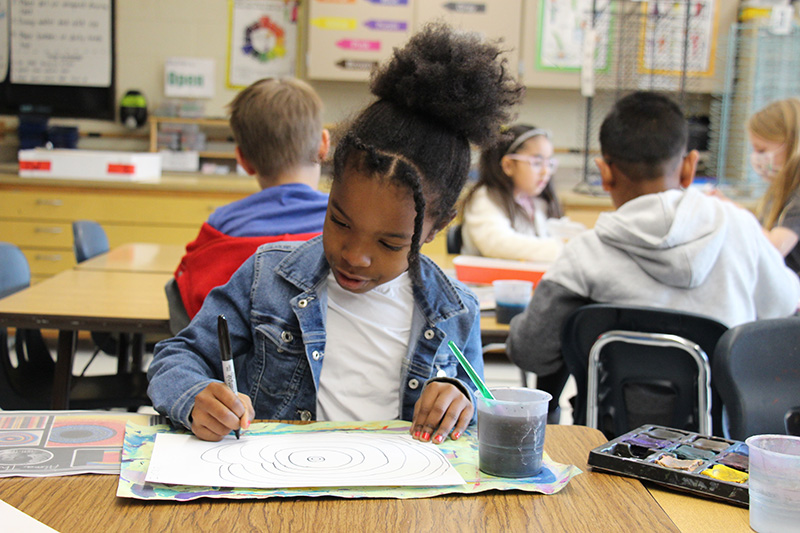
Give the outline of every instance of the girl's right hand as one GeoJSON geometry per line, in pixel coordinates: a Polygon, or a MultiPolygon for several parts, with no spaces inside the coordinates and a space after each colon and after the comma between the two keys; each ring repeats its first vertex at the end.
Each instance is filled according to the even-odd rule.
{"type": "Polygon", "coordinates": [[[254,417],[254,410],[250,398],[243,393],[234,394],[230,388],[221,382],[212,382],[196,396],[194,406],[191,413],[191,430],[200,439],[210,441],[219,441],[233,430],[240,429],[247,429],[254,417]]]}

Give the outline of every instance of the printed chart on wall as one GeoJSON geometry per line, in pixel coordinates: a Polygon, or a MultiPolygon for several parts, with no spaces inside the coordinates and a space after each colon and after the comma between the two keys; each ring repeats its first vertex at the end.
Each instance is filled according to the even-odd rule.
{"type": "Polygon", "coordinates": [[[644,74],[682,75],[685,60],[685,73],[695,76],[712,76],[714,72],[714,59],[717,36],[717,0],[699,0],[685,3],[660,0],[642,3],[642,21],[639,52],[639,71],[644,74]]]}
{"type": "Polygon", "coordinates": [[[509,24],[509,13],[522,13],[522,0],[445,1],[435,2],[422,0],[417,3],[415,9],[415,31],[428,21],[445,20],[449,24],[458,29],[477,32],[489,39],[501,41],[504,52],[503,56],[508,60],[508,64],[516,74],[517,65],[519,65],[519,54],[521,38],[521,26],[517,24],[509,24]]]}
{"type": "MultiPolygon", "coordinates": [[[[95,0],[91,2],[63,2],[59,0],[42,0],[34,1],[11,0],[10,23],[10,40],[0,40],[0,44],[10,42],[10,81],[15,84],[64,85],[86,87],[110,87],[112,79],[112,0],[95,0]]],[[[4,2],[2,11],[8,14],[8,4],[4,2]]]]}
{"type": "Polygon", "coordinates": [[[371,69],[391,55],[393,48],[402,46],[411,34],[413,19],[413,0],[309,0],[309,50],[308,77],[314,79],[361,81],[368,80],[371,69]]]}
{"type": "Polygon", "coordinates": [[[0,411],[0,477],[22,476],[27,477],[40,477],[87,473],[118,474],[120,470],[120,457],[126,424],[129,420],[146,425],[157,422],[159,418],[141,414],[77,411],[49,412],[21,411],[0,411]]]}
{"type": "Polygon", "coordinates": [[[229,0],[229,47],[227,71],[227,85],[231,88],[243,88],[262,78],[294,75],[297,56],[297,29],[298,1],[288,0],[229,0]]]}
{"type": "Polygon", "coordinates": [[[580,71],[583,58],[583,39],[587,29],[591,27],[593,16],[596,43],[594,47],[595,70],[605,71],[609,66],[608,56],[610,52],[609,39],[612,18],[610,0],[572,0],[568,2],[556,0],[541,0],[539,18],[539,40],[535,66],[538,70],[553,71],[580,71]]]}

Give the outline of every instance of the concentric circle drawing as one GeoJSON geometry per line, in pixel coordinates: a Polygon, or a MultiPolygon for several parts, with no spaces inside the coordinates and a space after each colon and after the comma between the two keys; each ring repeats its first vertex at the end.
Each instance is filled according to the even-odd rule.
{"type": "Polygon", "coordinates": [[[83,444],[106,440],[113,437],[117,434],[116,430],[110,427],[102,425],[69,425],[71,426],[53,427],[48,438],[49,442],[61,444],[83,444]]]}
{"type": "Polygon", "coordinates": [[[11,449],[0,450],[0,465],[23,465],[38,464],[46,462],[53,458],[54,454],[46,450],[33,448],[17,448],[11,449]]]}
{"type": "Polygon", "coordinates": [[[41,436],[41,432],[13,431],[0,433],[0,447],[13,446],[18,446],[35,445],[39,443],[41,436]]]}
{"type": "Polygon", "coordinates": [[[244,445],[221,444],[202,454],[201,460],[220,465],[219,475],[224,481],[237,484],[268,481],[279,485],[286,484],[286,480],[294,480],[295,486],[307,486],[311,483],[318,486],[337,485],[386,485],[425,484],[450,468],[448,460],[429,445],[425,446],[413,440],[383,435],[360,435],[356,438],[350,435],[333,433],[318,436],[310,442],[298,445],[296,438],[280,439],[285,435],[276,435],[267,440],[255,440],[244,445]]]}

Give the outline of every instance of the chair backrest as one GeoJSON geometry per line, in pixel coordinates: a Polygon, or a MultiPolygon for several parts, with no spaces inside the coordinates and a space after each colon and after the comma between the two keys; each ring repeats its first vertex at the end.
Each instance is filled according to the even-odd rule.
{"type": "Polygon", "coordinates": [[[109,242],[106,234],[101,225],[94,221],[88,220],[77,220],[72,223],[74,243],[73,247],[77,263],[80,263],[95,256],[109,251],[109,242]]]}
{"type": "Polygon", "coordinates": [[[786,431],[785,415],[800,402],[800,316],[774,319],[763,319],[733,327],[720,339],[713,357],[712,368],[715,384],[727,412],[728,432],[730,438],[741,440],[756,434],[781,434],[786,431]]]}
{"type": "Polygon", "coordinates": [[[191,320],[183,302],[176,279],[173,277],[165,284],[165,293],[167,298],[169,314],[169,326],[171,334],[175,336],[190,323],[191,320]]]}
{"type": "MultiPolygon", "coordinates": [[[[593,347],[602,335],[614,330],[620,330],[635,338],[638,332],[651,336],[673,336],[672,342],[609,342],[607,338],[600,354],[596,402],[600,429],[611,439],[646,422],[697,431],[703,414],[699,409],[701,370],[689,346],[696,345],[710,360],[719,339],[728,328],[710,317],[677,311],[636,306],[605,304],[592,304],[580,307],[568,317],[562,330],[562,353],[567,367],[575,379],[578,392],[574,413],[575,423],[585,424],[588,404],[589,357],[593,347]]],[[[711,400],[712,434],[721,434],[721,403],[714,389],[712,380],[711,400]]]]}
{"type": "Polygon", "coordinates": [[[462,228],[461,223],[456,225],[453,225],[448,229],[446,237],[446,246],[448,254],[457,254],[461,253],[462,245],[463,245],[462,228]]]}
{"type": "MultiPolygon", "coordinates": [[[[50,405],[49,391],[52,387],[52,378],[55,366],[39,329],[16,329],[14,339],[15,359],[13,363],[9,351],[9,341],[6,328],[0,328],[0,409],[47,409],[50,405]]],[[[29,264],[24,254],[16,245],[0,241],[0,298],[10,295],[29,286],[31,279],[29,264]]]]}
{"type": "Polygon", "coordinates": [[[0,242],[0,298],[10,295],[30,285],[31,275],[29,265],[27,259],[22,251],[16,245],[6,242],[0,242]]]}

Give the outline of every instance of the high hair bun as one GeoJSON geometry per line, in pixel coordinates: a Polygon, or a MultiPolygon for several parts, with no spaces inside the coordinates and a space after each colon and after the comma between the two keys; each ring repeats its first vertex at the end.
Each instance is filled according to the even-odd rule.
{"type": "Polygon", "coordinates": [[[411,38],[403,47],[395,50],[392,59],[373,72],[371,80],[371,92],[379,98],[432,118],[474,144],[484,146],[493,144],[501,127],[511,119],[511,107],[520,101],[524,93],[524,87],[512,77],[507,68],[507,60],[500,58],[501,48],[495,43],[484,40],[478,33],[455,30],[446,24],[438,22],[428,24],[411,38]]]}

